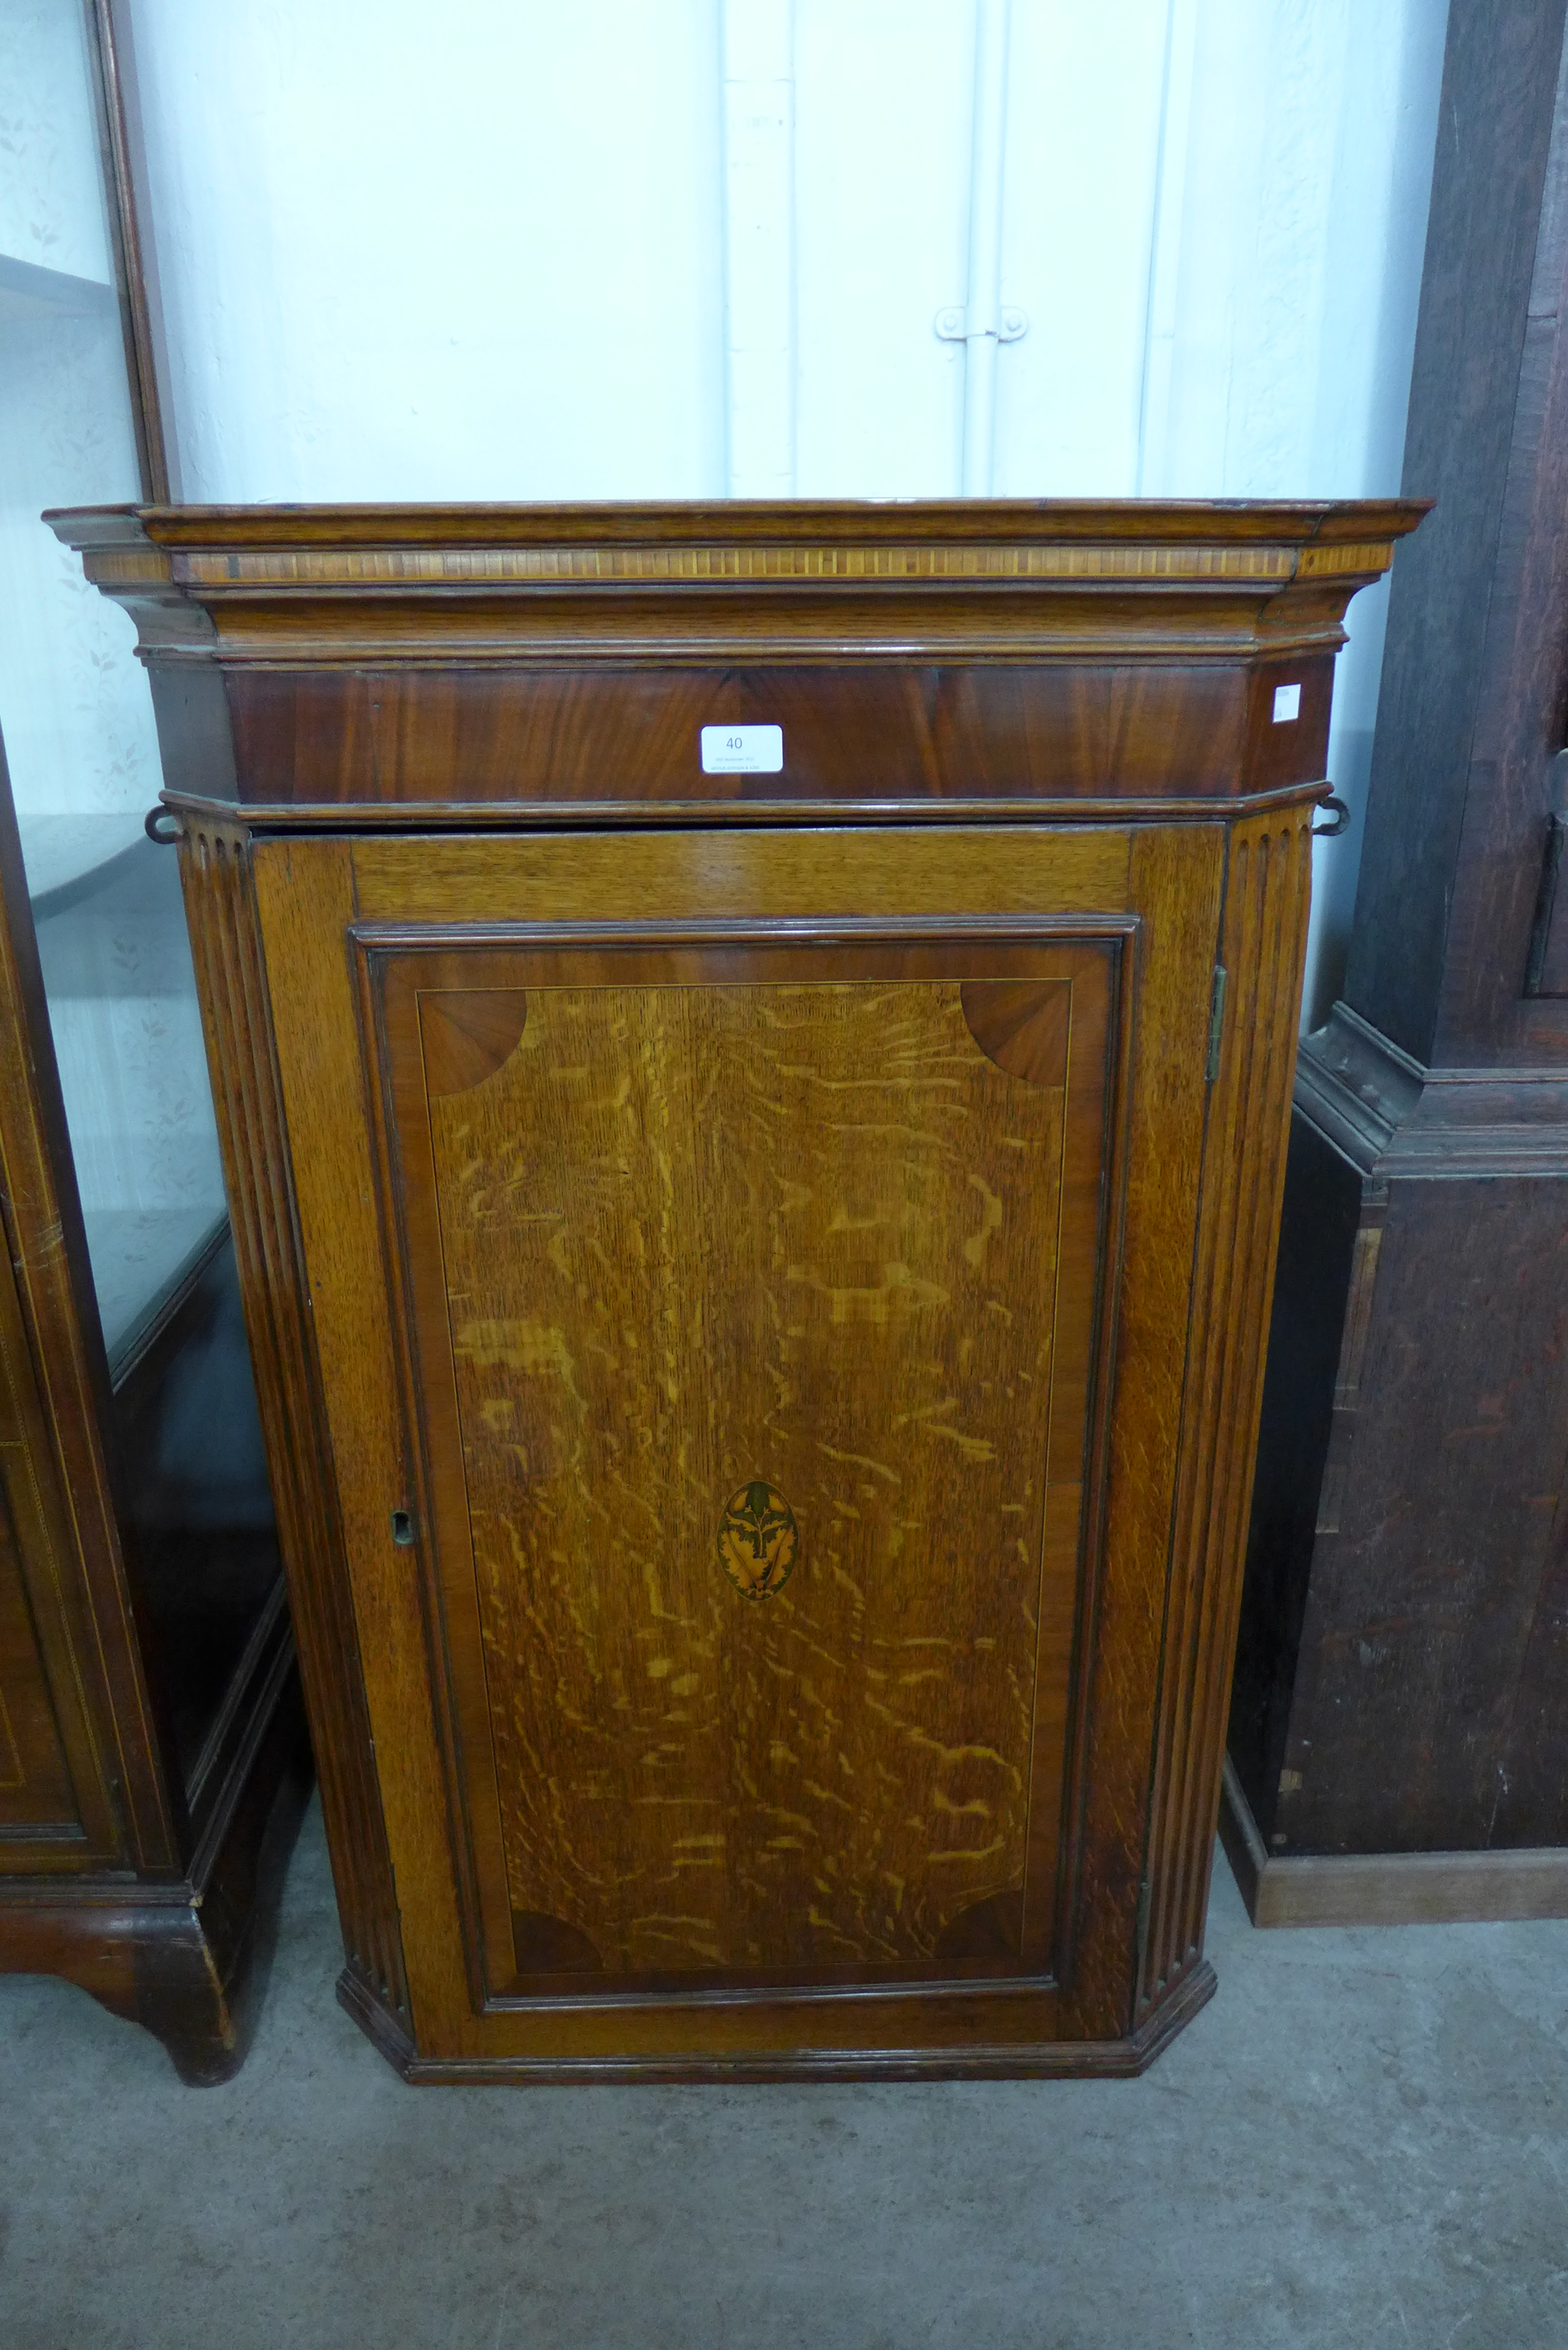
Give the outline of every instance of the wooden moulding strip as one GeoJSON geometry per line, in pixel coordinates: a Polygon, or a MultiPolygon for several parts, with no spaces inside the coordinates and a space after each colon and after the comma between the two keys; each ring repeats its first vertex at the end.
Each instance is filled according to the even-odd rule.
{"type": "Polygon", "coordinates": [[[695,827],[945,827],[994,823],[1036,827],[1185,823],[1202,824],[1298,805],[1304,793],[1328,790],[1326,784],[1295,783],[1244,797],[1130,795],[1123,797],[846,798],[667,800],[524,798],[471,801],[403,801],[234,802],[215,800],[169,788],[161,793],[161,803],[183,815],[211,822],[242,822],[254,833],[338,831],[357,834],[501,832],[539,828],[554,830],[686,829],[695,827]]]}
{"type": "Polygon", "coordinates": [[[1213,1970],[1205,1962],[1192,1970],[1166,2002],[1127,2038],[951,2047],[782,2051],[738,2055],[647,2055],[636,2057],[421,2059],[348,1967],[337,1981],[338,2001],[404,2079],[417,2085],[562,2085],[886,2081],[1137,2076],[1209,2001],[1217,1988],[1213,1970]]]}
{"type": "Polygon", "coordinates": [[[384,1998],[406,2015],[408,2003],[390,1873],[359,1680],[352,1612],[342,1582],[335,1482],[320,1440],[323,1422],[300,1246],[293,1212],[290,1165],[245,835],[215,827],[187,827],[182,840],[182,868],[245,1312],[298,1648],[346,1942],[384,1998]]]}
{"type": "Polygon", "coordinates": [[[916,542],[923,546],[1210,545],[1330,548],[1403,535],[1415,527],[1432,502],[1397,498],[1325,501],[1084,498],[757,499],[715,499],[571,503],[504,502],[188,505],[88,508],[54,514],[76,545],[121,544],[143,539],[173,547],[371,547],[666,546],[671,545],[804,546],[831,543],[864,548],[916,542]]]}
{"type": "Polygon", "coordinates": [[[1202,1734],[1189,1742],[1187,1803],[1179,1841],[1185,1873],[1184,1899],[1172,1964],[1189,1965],[1200,1947],[1208,1900],[1238,1625],[1284,1180],[1310,897],[1311,811],[1302,810],[1276,832],[1259,830],[1260,920],[1262,934],[1248,1127],[1252,1147],[1243,1178],[1244,1237],[1236,1253],[1245,1263],[1232,1319],[1221,1453],[1216,1471],[1216,1492],[1224,1498],[1210,1531],[1212,1593],[1205,1607],[1204,1639],[1193,1700],[1202,1734]]]}
{"type": "Polygon", "coordinates": [[[321,595],[327,625],[277,590],[232,597],[141,593],[93,581],[130,608],[191,615],[186,636],[142,633],[140,649],[161,667],[428,669],[649,663],[656,666],[813,668],[833,663],[975,665],[1003,668],[1073,661],[1103,666],[1141,662],[1224,665],[1332,654],[1346,642],[1342,607],[1359,582],[1348,581],[1320,596],[1246,596],[1232,588],[1205,606],[1196,591],[1170,590],[1156,624],[1126,617],[1122,598],[1110,591],[1012,592],[976,606],[976,592],[835,606],[825,596],[796,599],[741,589],[680,602],[673,591],[605,591],[581,598],[535,590],[505,598],[321,595]]]}
{"type": "Polygon", "coordinates": [[[1354,1927],[1568,1918],[1568,1847],[1523,1847],[1502,1851],[1322,1856],[1273,1856],[1263,1844],[1238,1776],[1227,1756],[1220,1824],[1221,1841],[1255,1927],[1354,1927]]]}
{"type": "Polygon", "coordinates": [[[1219,958],[1231,980],[1220,1067],[1210,1105],[1179,1490],[1173,1550],[1149,1864],[1151,1925],[1140,1990],[1140,2012],[1183,1975],[1201,1949],[1261,1393],[1264,1344],[1278,1232],[1307,908],[1304,865],[1311,854],[1307,809],[1239,827],[1234,834],[1219,958]]]}

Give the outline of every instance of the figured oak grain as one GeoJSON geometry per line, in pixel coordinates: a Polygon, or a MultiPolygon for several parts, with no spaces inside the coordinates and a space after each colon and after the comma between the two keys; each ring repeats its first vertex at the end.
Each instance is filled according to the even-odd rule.
{"type": "MultiPolygon", "coordinates": [[[[1019,1081],[976,1049],[958,981],[846,980],[744,986],[745,957],[727,950],[704,984],[530,988],[517,1046],[496,1076],[460,1096],[430,1094],[430,1036],[442,1054],[461,997],[494,1001],[501,958],[486,958],[462,990],[461,957],[394,967],[388,1000],[394,1055],[416,999],[425,1088],[398,1087],[399,1118],[426,1123],[435,1218],[415,1198],[425,1142],[405,1158],[413,1281],[427,1275],[427,1336],[444,1307],[462,1460],[444,1481],[467,1514],[484,1657],[457,1677],[488,1709],[464,1742],[493,1746],[509,1912],[554,1917],[589,1936],[612,1973],[834,1970],[929,1960],[950,1918],[1010,1887],[1021,1910],[1034,1717],[1063,1723],[1071,1657],[1098,1220],[1070,1229],[1075,1260],[1056,1309],[1068,1026],[1054,1023],[1056,1066],[1019,1081]],[[762,1612],[740,1607],[714,1556],[727,1505],[756,1480],[776,1488],[798,1528],[799,1560],[762,1612]],[[1053,1428],[1053,1350],[1061,1349],[1063,1409],[1053,1428]],[[1049,1639],[1039,1637],[1041,1575],[1050,1575],[1049,1639]]],[[[1063,1007],[1083,996],[1074,1188],[1098,1190],[1109,1049],[1106,950],[1044,949],[1063,976],[969,985],[1063,1007]]],[[[1062,1781],[1059,1752],[1039,1774],[1047,1811],[1062,1781]]],[[[1041,1852],[1049,1877],[1058,1823],[1049,1818],[1041,1852]]],[[[443,1430],[426,1433],[441,1485],[443,1430]]],[[[752,951],[755,969],[800,961],[752,951]]]]}
{"type": "Polygon", "coordinates": [[[895,923],[996,914],[1112,915],[1124,906],[1135,833],[1126,826],[1044,827],[1017,825],[963,826],[946,830],[826,826],[771,828],[763,836],[688,829],[673,838],[651,831],[495,836],[357,837],[352,844],[356,923],[398,931],[460,922],[467,933],[525,922],[568,926],[732,920],[796,926],[820,920],[885,918],[895,923]]]}

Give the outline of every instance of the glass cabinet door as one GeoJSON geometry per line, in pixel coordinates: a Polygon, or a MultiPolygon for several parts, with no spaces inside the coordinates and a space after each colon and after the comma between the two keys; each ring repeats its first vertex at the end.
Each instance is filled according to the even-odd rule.
{"type": "Polygon", "coordinates": [[[0,0],[0,76],[10,136],[0,142],[0,710],[105,1340],[112,1361],[224,1213],[218,1149],[174,858],[145,839],[142,820],[161,783],[151,702],[127,619],[88,588],[79,567],[38,519],[47,505],[140,500],[142,489],[81,0],[0,0]]]}
{"type": "Polygon", "coordinates": [[[175,854],[143,832],[162,781],[151,698],[128,617],[88,587],[75,557],[39,520],[46,507],[143,501],[146,492],[94,52],[84,0],[0,0],[0,715],[99,1316],[113,1384],[128,1513],[167,1701],[188,1785],[259,1617],[280,1607],[275,1536],[225,1212],[219,1149],[175,854]]]}

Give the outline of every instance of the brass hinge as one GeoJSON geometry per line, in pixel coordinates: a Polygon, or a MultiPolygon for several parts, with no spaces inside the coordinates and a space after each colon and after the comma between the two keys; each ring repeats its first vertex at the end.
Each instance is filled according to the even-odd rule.
{"type": "Polygon", "coordinates": [[[1136,1918],[1136,1944],[1137,1973],[1140,1979],[1145,1972],[1151,1920],[1151,1897],[1149,1881],[1147,1877],[1140,1881],[1136,1918]]]}
{"type": "Polygon", "coordinates": [[[1216,1080],[1219,1074],[1227,976],[1226,968],[1216,964],[1213,973],[1207,1056],[1207,1081],[1211,1084],[1216,1080]]]}

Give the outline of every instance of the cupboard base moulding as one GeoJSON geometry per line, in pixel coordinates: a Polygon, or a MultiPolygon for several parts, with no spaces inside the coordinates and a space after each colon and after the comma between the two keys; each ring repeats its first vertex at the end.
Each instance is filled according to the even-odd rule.
{"type": "Polygon", "coordinates": [[[404,2080],[414,2085],[564,2086],[758,2084],[803,2082],[981,2080],[1138,2076],[1213,1996],[1218,1986],[1213,1967],[1202,1960],[1183,1981],[1179,1990],[1132,2034],[1113,2040],[961,2047],[937,2045],[881,2051],[783,2049],[764,2055],[554,2059],[423,2059],[351,1966],[344,1968],[337,1983],[338,2002],[404,2080]]]}

